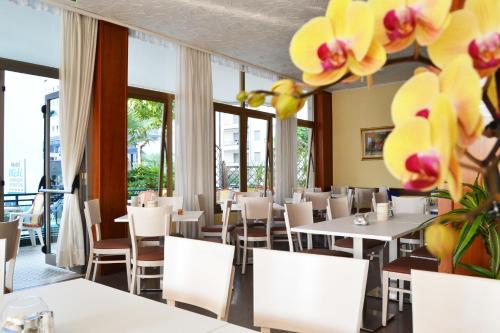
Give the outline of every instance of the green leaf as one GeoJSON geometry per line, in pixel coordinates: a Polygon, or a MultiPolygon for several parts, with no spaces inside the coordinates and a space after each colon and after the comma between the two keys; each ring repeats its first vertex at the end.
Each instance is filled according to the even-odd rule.
{"type": "Polygon", "coordinates": [[[458,265],[481,276],[489,278],[496,278],[496,276],[494,273],[487,269],[480,266],[468,264],[460,263],[458,265]]]}
{"type": "Polygon", "coordinates": [[[455,252],[453,258],[453,264],[455,267],[463,256],[465,252],[470,246],[475,237],[478,235],[477,230],[481,223],[482,223],[482,219],[480,217],[476,217],[473,223],[471,224],[468,223],[463,226],[460,233],[455,252]]]}
{"type": "Polygon", "coordinates": [[[452,198],[450,192],[447,190],[437,190],[431,194],[432,197],[437,198],[452,200],[452,198]]]}
{"type": "Polygon", "coordinates": [[[500,269],[500,237],[494,225],[493,225],[488,228],[488,235],[485,239],[486,245],[489,251],[490,257],[490,270],[495,273],[496,276],[498,276],[500,269]]]}

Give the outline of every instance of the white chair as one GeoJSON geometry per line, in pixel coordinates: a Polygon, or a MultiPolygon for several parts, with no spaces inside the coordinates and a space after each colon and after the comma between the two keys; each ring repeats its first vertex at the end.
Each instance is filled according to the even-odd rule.
{"type": "Polygon", "coordinates": [[[297,245],[298,251],[312,254],[329,255],[335,256],[352,257],[352,255],[347,253],[328,249],[313,248],[310,240],[308,240],[307,249],[304,250],[301,241],[299,233],[293,234],[290,228],[314,224],[312,204],[311,202],[303,202],[296,204],[289,204],[285,205],[285,222],[290,252],[294,252],[294,240],[297,241],[297,245]]]}
{"type": "Polygon", "coordinates": [[[36,246],[35,232],[37,235],[40,243],[43,247],[44,243],[42,232],[43,219],[44,211],[44,193],[38,193],[35,197],[32,205],[27,212],[16,212],[10,213],[9,219],[14,220],[18,217],[20,218],[21,230],[28,230],[32,246],[36,246]]]}
{"type": "Polygon", "coordinates": [[[303,201],[303,194],[305,193],[301,192],[293,192],[292,199],[292,203],[297,204],[295,203],[299,203],[303,201]]]}
{"type": "Polygon", "coordinates": [[[140,284],[141,279],[161,279],[163,274],[146,274],[143,268],[150,267],[162,268],[164,264],[164,248],[158,245],[152,246],[141,246],[140,241],[141,238],[160,237],[168,236],[170,233],[172,206],[165,206],[145,208],[127,206],[129,220],[129,224],[132,246],[132,278],[130,292],[134,294],[137,287],[137,294],[140,294],[141,289],[140,284]]]}
{"type": "Polygon", "coordinates": [[[147,191],[142,191],[138,193],[138,197],[140,205],[146,205],[149,201],[156,200],[158,196],[158,194],[156,191],[152,190],[145,190],[147,191]]]}
{"type": "Polygon", "coordinates": [[[354,201],[356,208],[356,212],[359,213],[360,209],[371,209],[372,203],[372,195],[375,191],[375,189],[371,188],[355,188],[354,195],[354,201]]]}
{"type": "Polygon", "coordinates": [[[234,192],[234,201],[236,201],[239,205],[241,202],[243,197],[244,198],[250,197],[253,198],[258,197],[262,197],[262,193],[258,191],[253,191],[255,192],[234,192]]]}
{"type": "Polygon", "coordinates": [[[368,268],[368,261],[361,259],[345,258],[260,249],[256,249],[254,255],[254,325],[261,328],[261,332],[270,332],[270,328],[296,332],[323,332],[358,333],[360,329],[368,268]]]}
{"type": "Polygon", "coordinates": [[[242,206],[243,228],[236,228],[236,237],[237,261],[239,264],[241,243],[243,243],[243,253],[242,274],[245,274],[247,260],[248,250],[252,250],[256,246],[255,242],[264,242],[267,248],[271,248],[271,226],[273,219],[272,202],[272,198],[252,198],[244,197],[241,202],[242,206]],[[265,221],[264,227],[256,225],[252,226],[249,225],[249,220],[258,221],[265,221]],[[248,242],[252,242],[252,247],[249,246],[248,242]]]}
{"type": "Polygon", "coordinates": [[[131,265],[131,244],[129,238],[101,239],[101,231],[100,226],[102,221],[101,217],[99,199],[95,199],[84,202],[84,212],[87,229],[89,237],[89,257],[87,265],[86,274],[85,278],[89,280],[93,265],[94,267],[92,281],[95,281],[98,265],[105,264],[113,264],[122,263],[126,265],[127,284],[130,289],[131,275],[130,267],[131,265]],[[104,257],[109,257],[111,256],[124,256],[124,259],[103,260],[104,257]],[[96,230],[94,235],[93,226],[96,230]]]}
{"type": "Polygon", "coordinates": [[[411,274],[412,284],[412,301],[413,333],[422,333],[436,332],[443,333],[500,332],[500,322],[498,318],[498,309],[497,305],[500,298],[500,280],[466,276],[413,270],[411,274]]]}
{"type": "MultiPolygon", "coordinates": [[[[17,219],[13,221],[0,223],[0,239],[5,239],[6,241],[4,264],[7,265],[7,270],[5,276],[5,282],[4,286],[5,288],[5,292],[13,292],[13,282],[15,265],[19,247],[19,243],[21,234],[19,227],[19,217],[17,219]]],[[[5,267],[2,268],[5,270],[5,267]]]]}
{"type": "Polygon", "coordinates": [[[376,208],[378,203],[388,203],[389,201],[387,192],[374,192],[372,195],[372,211],[375,212],[376,212],[376,208]]]}
{"type": "Polygon", "coordinates": [[[179,196],[175,196],[171,197],[159,197],[157,198],[158,202],[158,206],[171,206],[173,211],[177,213],[178,210],[183,208],[183,197],[179,196]]]}
{"type": "Polygon", "coordinates": [[[347,186],[336,186],[332,185],[331,188],[331,190],[332,194],[339,195],[347,195],[347,194],[349,187],[347,186]]]}
{"type": "Polygon", "coordinates": [[[306,191],[305,196],[305,200],[308,201],[312,202],[312,206],[313,210],[317,213],[320,218],[325,211],[326,211],[327,205],[327,199],[331,198],[331,193],[329,192],[313,192],[307,193],[306,191]]]}
{"type": "Polygon", "coordinates": [[[0,288],[1,288],[0,292],[0,296],[5,294],[5,270],[6,256],[6,252],[7,240],[5,239],[0,239],[0,288]]]}
{"type": "MultiPolygon", "coordinates": [[[[425,214],[426,197],[418,196],[406,196],[400,197],[392,196],[392,210],[395,215],[402,214],[425,214]]],[[[424,245],[423,236],[423,231],[419,231],[421,232],[409,234],[404,236],[399,239],[400,245],[400,251],[405,255],[412,252],[415,249],[424,245]]]]}
{"type": "Polygon", "coordinates": [[[167,300],[168,304],[175,306],[175,302],[182,302],[206,309],[216,314],[218,319],[227,321],[231,302],[234,272],[233,262],[234,254],[234,246],[196,240],[174,237],[165,237],[165,257],[163,288],[163,298],[167,300]]]}
{"type": "Polygon", "coordinates": [[[231,212],[232,201],[226,200],[222,206],[222,212],[221,225],[202,226],[200,229],[200,239],[213,241],[220,242],[224,244],[228,243],[231,244],[232,238],[232,233],[234,229],[234,225],[229,225],[230,216],[231,212]]]}

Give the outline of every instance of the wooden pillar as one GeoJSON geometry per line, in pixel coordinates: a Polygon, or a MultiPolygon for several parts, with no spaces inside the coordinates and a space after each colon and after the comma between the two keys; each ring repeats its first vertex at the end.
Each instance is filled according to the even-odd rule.
{"type": "Polygon", "coordinates": [[[126,214],[127,192],[127,82],[128,56],[128,30],[129,29],[99,20],[94,85],[94,101],[89,130],[88,148],[89,198],[99,198],[102,218],[101,230],[103,238],[112,238],[127,237],[127,224],[113,222],[116,217],[126,214]]]}
{"type": "Polygon", "coordinates": [[[315,186],[329,191],[330,187],[333,183],[333,161],[332,157],[333,153],[332,120],[332,94],[324,91],[321,92],[321,93],[314,95],[314,143],[315,177],[315,186]]]}

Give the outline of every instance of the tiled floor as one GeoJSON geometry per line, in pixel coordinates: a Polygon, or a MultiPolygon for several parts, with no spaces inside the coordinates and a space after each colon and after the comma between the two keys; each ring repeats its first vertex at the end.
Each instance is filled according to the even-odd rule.
{"type": "Polygon", "coordinates": [[[29,288],[49,284],[80,277],[80,275],[68,270],[45,264],[45,256],[41,251],[41,246],[22,246],[16,260],[16,264],[14,272],[14,290],[29,288]]]}
{"type": "MultiPolygon", "coordinates": [[[[258,330],[253,324],[253,275],[252,264],[247,269],[247,274],[241,275],[241,268],[237,267],[235,278],[235,287],[232,300],[229,319],[231,323],[253,329],[258,330]]],[[[396,314],[395,318],[390,321],[387,327],[377,330],[377,332],[384,333],[404,333],[411,332],[411,306],[406,304],[403,312],[396,314]]],[[[98,278],[97,282],[123,290],[127,290],[125,272],[121,273],[116,273],[98,278]]],[[[376,259],[370,266],[367,289],[369,290],[380,284],[380,276],[378,272],[378,265],[376,259]]],[[[381,310],[381,300],[377,298],[373,298],[367,297],[366,309],[381,310]]],[[[160,292],[145,292],[142,296],[158,301],[163,302],[160,292]]],[[[210,316],[214,316],[207,311],[183,304],[179,306],[189,310],[210,316]]],[[[390,304],[389,312],[397,312],[397,304],[390,304]]]]}

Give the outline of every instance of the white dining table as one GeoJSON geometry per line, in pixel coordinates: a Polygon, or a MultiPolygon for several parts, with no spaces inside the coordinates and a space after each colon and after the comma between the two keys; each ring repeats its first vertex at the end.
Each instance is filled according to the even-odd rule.
{"type": "MultiPolygon", "coordinates": [[[[273,203],[273,210],[278,211],[284,211],[285,209],[285,207],[276,203],[273,203]]],[[[242,209],[242,207],[237,203],[233,203],[231,206],[231,211],[241,211],[242,209]]]]}
{"type": "Polygon", "coordinates": [[[167,332],[203,333],[212,332],[256,332],[232,324],[155,301],[83,279],[78,279],[36,288],[24,290],[5,295],[0,300],[0,308],[4,308],[10,301],[24,297],[35,296],[41,297],[54,313],[55,332],[87,333],[88,332],[99,333],[120,332],[124,333],[167,332]]]}
{"type": "Polygon", "coordinates": [[[291,228],[292,232],[330,236],[353,237],[353,258],[363,258],[363,239],[371,239],[385,241],[389,243],[389,261],[396,260],[398,251],[397,244],[397,239],[415,230],[419,225],[433,217],[432,215],[418,214],[399,214],[391,217],[386,221],[377,221],[374,213],[371,213],[368,220],[369,224],[364,226],[362,225],[354,225],[353,220],[354,216],[349,216],[327,221],[291,228]]]}

